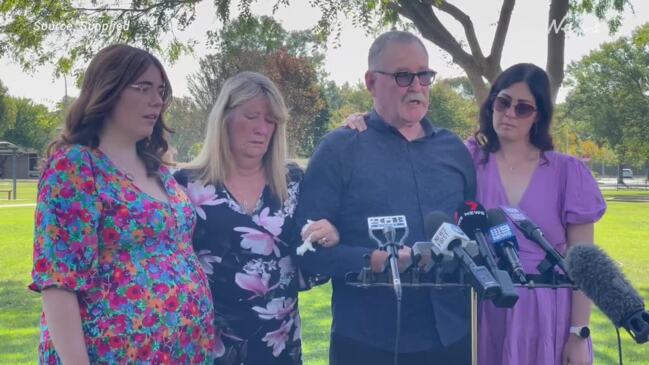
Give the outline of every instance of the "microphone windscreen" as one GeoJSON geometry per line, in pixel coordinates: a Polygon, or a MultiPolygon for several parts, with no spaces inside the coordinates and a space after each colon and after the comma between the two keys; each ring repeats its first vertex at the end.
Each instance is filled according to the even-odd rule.
{"type": "Polygon", "coordinates": [[[487,217],[487,213],[482,205],[474,201],[465,201],[459,205],[455,213],[455,219],[459,227],[467,234],[470,239],[475,240],[476,230],[483,232],[486,232],[488,228],[487,217]]]}
{"type": "Polygon", "coordinates": [[[508,224],[508,221],[503,211],[494,207],[493,209],[489,209],[487,213],[488,219],[488,225],[491,227],[506,223],[508,224]]]}
{"type": "Polygon", "coordinates": [[[617,327],[622,326],[625,318],[636,313],[644,310],[644,304],[642,299],[608,255],[604,251],[593,245],[575,245],[568,250],[566,261],[569,276],[574,282],[617,327]]]}
{"type": "Polygon", "coordinates": [[[439,228],[443,223],[453,223],[449,216],[445,213],[440,211],[433,211],[426,216],[424,222],[424,227],[426,238],[430,240],[435,234],[439,228]]]}

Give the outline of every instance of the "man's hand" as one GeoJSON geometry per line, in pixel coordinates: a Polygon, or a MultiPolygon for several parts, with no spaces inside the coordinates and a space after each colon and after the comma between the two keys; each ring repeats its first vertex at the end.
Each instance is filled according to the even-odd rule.
{"type": "MultiPolygon", "coordinates": [[[[377,249],[372,252],[370,261],[372,272],[382,272],[385,266],[386,261],[388,257],[388,252],[377,249]]],[[[399,259],[398,262],[400,272],[405,271],[412,263],[412,250],[410,246],[405,246],[398,250],[399,259]]]]}

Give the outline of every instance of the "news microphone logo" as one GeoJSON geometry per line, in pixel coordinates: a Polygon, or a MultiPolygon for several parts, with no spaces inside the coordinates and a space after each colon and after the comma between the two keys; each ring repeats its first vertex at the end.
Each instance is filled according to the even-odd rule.
{"type": "Polygon", "coordinates": [[[367,221],[369,230],[382,230],[388,227],[392,227],[395,229],[403,229],[407,228],[406,216],[402,215],[395,216],[391,216],[371,217],[367,218],[367,221]]]}
{"type": "Polygon", "coordinates": [[[462,230],[458,227],[450,223],[444,222],[440,226],[435,233],[431,239],[431,242],[440,249],[444,253],[448,255],[452,255],[448,247],[450,243],[457,239],[461,240],[462,246],[466,245],[466,242],[470,240],[462,230]]]}
{"type": "Polygon", "coordinates": [[[508,240],[514,237],[514,233],[508,223],[504,223],[491,227],[488,232],[490,241],[493,242],[500,242],[508,240]]]}
{"type": "Polygon", "coordinates": [[[505,206],[501,206],[500,208],[511,220],[515,222],[519,222],[527,220],[529,220],[528,218],[523,212],[516,208],[505,206]]]}

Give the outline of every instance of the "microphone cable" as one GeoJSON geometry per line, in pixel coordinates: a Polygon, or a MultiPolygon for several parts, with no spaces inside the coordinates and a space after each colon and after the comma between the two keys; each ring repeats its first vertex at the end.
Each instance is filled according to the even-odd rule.
{"type": "Polygon", "coordinates": [[[617,335],[618,348],[619,362],[620,365],[623,365],[622,352],[622,347],[620,334],[619,327],[615,326],[616,331],[617,335]]]}

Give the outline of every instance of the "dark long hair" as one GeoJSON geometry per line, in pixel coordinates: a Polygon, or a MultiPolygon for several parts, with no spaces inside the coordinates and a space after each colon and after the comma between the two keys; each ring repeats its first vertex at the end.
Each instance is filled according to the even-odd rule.
{"type": "Polygon", "coordinates": [[[530,142],[541,151],[541,155],[545,159],[543,152],[553,150],[554,146],[550,131],[550,127],[554,108],[551,96],[549,79],[546,72],[534,64],[526,63],[521,63],[512,66],[501,73],[494,82],[486,99],[481,106],[479,117],[479,129],[475,134],[476,139],[485,153],[482,163],[487,163],[490,154],[500,150],[500,142],[493,126],[493,103],[500,91],[520,82],[526,83],[535,99],[537,110],[537,119],[530,132],[530,142]]]}
{"type": "Polygon", "coordinates": [[[148,175],[156,175],[162,162],[162,157],[169,148],[168,135],[171,131],[166,125],[163,119],[163,115],[171,100],[171,87],[164,68],[157,58],[145,50],[121,44],[109,46],[99,51],[91,61],[85,73],[79,97],[71,105],[66,115],[65,124],[60,136],[49,145],[47,155],[51,155],[55,150],[71,144],[79,144],[94,148],[98,148],[100,141],[99,136],[108,117],[116,105],[123,90],[138,79],[150,66],[154,66],[160,71],[166,90],[164,97],[162,111],[155,124],[151,136],[136,142],[136,151],[145,164],[148,175]]]}

